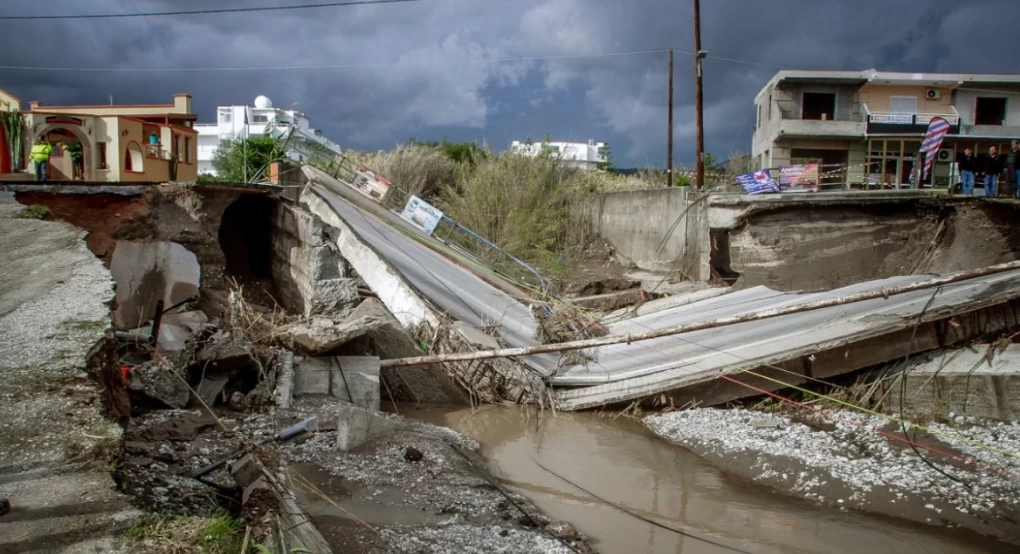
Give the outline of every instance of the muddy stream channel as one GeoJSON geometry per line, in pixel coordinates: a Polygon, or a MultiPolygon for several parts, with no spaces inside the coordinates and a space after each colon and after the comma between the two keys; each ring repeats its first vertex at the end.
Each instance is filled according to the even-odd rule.
{"type": "Polygon", "coordinates": [[[507,487],[528,497],[551,518],[572,523],[601,554],[722,554],[732,551],[660,529],[607,506],[538,467],[535,460],[590,491],[655,521],[758,553],[796,553],[955,554],[1015,552],[1014,547],[962,531],[927,526],[855,512],[844,512],[789,498],[763,487],[729,476],[685,450],[656,438],[634,419],[601,417],[592,413],[547,415],[542,419],[520,408],[485,406],[479,409],[420,407],[405,406],[400,410],[403,415],[454,429],[479,442],[490,471],[507,487]]]}

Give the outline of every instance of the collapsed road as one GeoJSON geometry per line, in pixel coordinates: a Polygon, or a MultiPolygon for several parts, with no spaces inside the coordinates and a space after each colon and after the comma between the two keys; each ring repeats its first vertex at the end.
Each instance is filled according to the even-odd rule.
{"type": "MultiPolygon", "coordinates": [[[[288,201],[277,198],[278,190],[215,189],[169,185],[116,201],[116,213],[95,199],[33,191],[25,196],[90,231],[88,246],[115,270],[117,305],[103,308],[102,323],[85,325],[97,342],[88,358],[90,374],[104,387],[76,385],[124,426],[98,432],[74,427],[66,432],[110,439],[120,499],[150,511],[180,511],[209,519],[226,507],[250,527],[250,539],[276,553],[315,545],[314,552],[440,552],[444,551],[569,552],[590,549],[585,530],[604,552],[639,551],[631,541],[613,543],[605,534],[624,513],[604,505],[612,517],[578,531],[549,517],[572,521],[575,513],[540,501],[543,483],[495,481],[480,455],[509,457],[490,466],[505,472],[515,454],[496,454],[479,426],[467,425],[462,434],[413,421],[424,398],[455,399],[454,388],[476,401],[540,403],[570,409],[641,400],[658,391],[671,394],[677,403],[719,403],[785,388],[786,384],[830,378],[900,357],[908,347],[921,352],[1014,330],[1015,269],[884,297],[881,291],[931,279],[923,276],[894,278],[806,296],[758,289],[648,301],[637,316],[608,324],[608,341],[728,316],[746,315],[869,292],[874,298],[799,314],[661,338],[659,359],[641,343],[602,346],[586,364],[562,364],[556,354],[467,363],[478,352],[540,346],[527,295],[505,284],[497,286],[393,228],[397,222],[368,210],[340,192],[347,184],[314,182],[288,201]],[[719,380],[692,383],[722,372],[742,372],[732,363],[740,362],[779,383],[740,377],[758,391],[719,380]],[[319,424],[316,432],[282,444],[265,440],[314,415],[319,424]],[[248,452],[209,476],[211,484],[195,479],[200,470],[236,452],[248,452]],[[394,360],[435,355],[419,374],[404,372],[394,360]],[[621,385],[669,377],[637,392],[621,385]],[[568,402],[571,394],[593,394],[591,404],[568,402]],[[298,518],[276,523],[274,512],[298,518]],[[91,202],[93,214],[73,206],[91,202]],[[112,323],[117,332],[98,337],[112,323]],[[382,405],[400,414],[380,414],[382,405]]],[[[925,482],[903,508],[882,512],[924,523],[960,525],[1011,543],[1013,502],[975,496],[982,517],[923,517],[918,502],[957,508],[963,492],[925,482]],[[982,525],[987,512],[1008,524],[982,525]]],[[[714,463],[729,455],[739,473],[782,492],[799,492],[761,467],[777,463],[768,440],[745,442],[763,450],[755,457],[710,433],[710,423],[684,433],[648,422],[653,431],[714,463]]],[[[751,551],[788,551],[794,541],[756,534],[746,521],[724,531],[725,545],[751,551]]],[[[49,538],[50,551],[64,551],[79,540],[119,541],[130,516],[118,528],[101,527],[76,536],[49,538]]],[[[825,450],[811,455],[836,459],[854,437],[833,432],[825,450]]],[[[732,434],[753,436],[758,420],[732,422],[732,434]]],[[[29,523],[19,545],[53,532],[29,523]]],[[[537,410],[516,423],[521,432],[551,413],[537,410]]],[[[582,456],[619,459],[615,446],[602,446],[582,456]]],[[[141,526],[142,540],[120,545],[132,553],[154,541],[141,526]]],[[[668,550],[699,552],[702,542],[671,542],[668,550]]],[[[675,527],[687,528],[696,518],[663,513],[675,527]]],[[[565,504],[589,504],[584,492],[571,489],[565,504]]],[[[556,442],[574,446],[584,433],[557,434],[556,442]]],[[[86,353],[79,347],[68,355],[79,373],[86,353]]],[[[810,421],[814,433],[831,433],[828,421],[810,421]]],[[[1006,429],[1001,450],[1012,451],[1013,430],[1006,429]]],[[[0,494],[26,494],[0,480],[0,494]]],[[[817,435],[783,421],[799,437],[817,435]]],[[[13,521],[28,522],[14,501],[13,521]]],[[[639,542],[656,534],[638,525],[639,542]]],[[[866,499],[850,507],[875,512],[866,499]]],[[[982,478],[975,465],[962,478],[982,478]]],[[[648,472],[638,459],[628,471],[648,472]]],[[[704,524],[693,533],[722,532],[704,524]]],[[[865,442],[881,455],[884,443],[865,442]]],[[[634,487],[648,487],[645,477],[634,479],[634,487]]],[[[656,467],[653,482],[669,473],[656,467]]],[[[662,552],[660,541],[643,551],[662,552]]],[[[108,287],[100,305],[113,298],[108,287]]],[[[564,476],[578,477],[557,463],[564,476]]],[[[958,456],[972,455],[956,444],[958,456]]]]}

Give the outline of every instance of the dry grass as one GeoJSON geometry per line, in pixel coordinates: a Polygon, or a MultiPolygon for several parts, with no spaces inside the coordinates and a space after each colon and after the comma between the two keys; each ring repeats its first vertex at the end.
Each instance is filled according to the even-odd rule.
{"type": "MultiPolygon", "coordinates": [[[[402,145],[391,151],[381,151],[374,153],[359,154],[352,156],[355,162],[363,164],[389,179],[405,194],[387,195],[385,203],[395,202],[399,204],[407,203],[408,195],[415,195],[427,199],[434,198],[442,187],[456,182],[460,171],[460,165],[451,159],[438,147],[422,145],[402,145]]],[[[389,207],[397,208],[402,206],[393,205],[389,207]]]]}

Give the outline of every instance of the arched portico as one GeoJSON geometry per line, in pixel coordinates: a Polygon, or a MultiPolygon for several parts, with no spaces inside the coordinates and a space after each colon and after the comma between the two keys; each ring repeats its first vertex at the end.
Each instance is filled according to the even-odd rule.
{"type": "MultiPolygon", "coordinates": [[[[33,166],[28,156],[32,146],[42,136],[50,137],[55,134],[72,137],[82,144],[82,179],[89,181],[96,180],[96,151],[94,143],[81,125],[70,123],[40,122],[32,125],[30,142],[26,143],[25,152],[26,157],[25,166],[31,170],[33,166]]],[[[66,177],[73,178],[72,174],[66,177]]],[[[53,158],[50,159],[52,166],[53,158]]],[[[53,174],[51,170],[51,180],[53,174]]]]}

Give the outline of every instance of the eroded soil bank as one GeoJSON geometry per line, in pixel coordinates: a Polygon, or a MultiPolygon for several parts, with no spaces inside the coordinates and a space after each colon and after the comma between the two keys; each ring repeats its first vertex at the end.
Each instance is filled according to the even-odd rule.
{"type": "Polygon", "coordinates": [[[729,545],[757,553],[842,554],[866,552],[908,554],[965,554],[1014,552],[1016,547],[960,529],[950,529],[834,508],[778,494],[774,490],[722,470],[689,451],[656,437],[637,420],[622,417],[615,419],[588,413],[538,416],[537,412],[487,405],[474,411],[461,408],[401,408],[406,416],[448,426],[481,443],[480,453],[491,471],[512,489],[521,492],[550,518],[571,522],[602,554],[719,554],[728,550],[651,526],[609,507],[543,470],[539,463],[608,500],[654,520],[729,545]]]}

